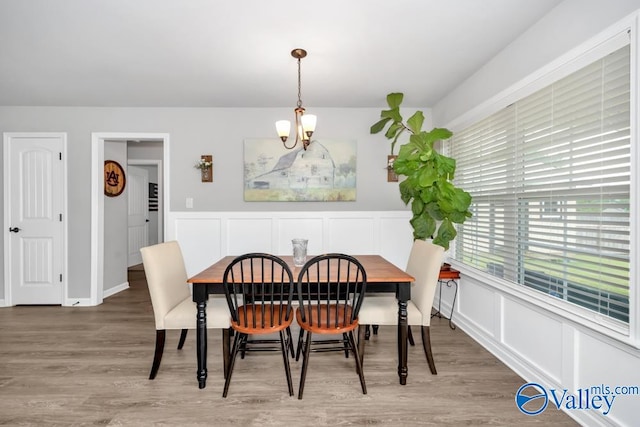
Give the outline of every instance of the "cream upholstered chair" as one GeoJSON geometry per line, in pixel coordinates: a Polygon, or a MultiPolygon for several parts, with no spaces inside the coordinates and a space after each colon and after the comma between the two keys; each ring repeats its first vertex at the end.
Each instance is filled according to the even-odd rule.
{"type": "MultiPolygon", "coordinates": [[[[187,275],[182,254],[178,242],[171,241],[147,247],[141,249],[142,258],[155,318],[156,330],[156,338],[155,353],[149,380],[154,379],[158,371],[162,358],[166,334],[166,330],[181,330],[181,334],[178,349],[182,349],[188,330],[196,328],[196,316],[197,310],[187,282],[187,275]]],[[[228,347],[230,322],[225,298],[213,297],[208,299],[207,308],[207,328],[223,329],[223,350],[226,342],[228,347]]],[[[223,356],[224,368],[226,373],[228,358],[223,356]]]]}
{"type": "MultiPolygon", "coordinates": [[[[421,332],[424,350],[432,375],[437,373],[431,349],[430,336],[430,329],[431,311],[435,295],[440,270],[444,254],[444,248],[422,240],[415,240],[412,247],[406,270],[408,274],[412,275],[415,279],[411,286],[411,299],[407,302],[408,325],[421,326],[421,332]]],[[[360,328],[364,328],[370,325],[398,325],[398,304],[395,297],[384,295],[377,296],[367,295],[359,312],[359,318],[360,328]]],[[[362,329],[359,337],[360,358],[364,356],[364,334],[362,329]]]]}

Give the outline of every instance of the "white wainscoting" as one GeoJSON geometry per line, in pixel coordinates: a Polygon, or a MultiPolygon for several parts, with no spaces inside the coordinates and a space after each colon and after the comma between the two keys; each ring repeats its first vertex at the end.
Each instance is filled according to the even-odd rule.
{"type": "MultiPolygon", "coordinates": [[[[523,378],[523,382],[535,382],[560,391],[566,388],[573,395],[578,389],[601,385],[618,386],[640,386],[640,351],[545,309],[522,298],[507,293],[483,279],[462,272],[459,287],[458,300],[455,304],[453,320],[456,325],[486,348],[523,378]]],[[[640,395],[618,395],[607,416],[596,410],[571,410],[565,412],[583,425],[596,426],[627,426],[638,425],[638,413],[637,406],[640,402],[640,395]]],[[[445,287],[442,296],[443,313],[449,313],[453,293],[445,287]]],[[[551,400],[545,412],[557,410],[551,400]]],[[[437,355],[437,342],[433,342],[434,350],[437,355]]],[[[513,390],[515,410],[515,390],[513,390]]]]}
{"type": "Polygon", "coordinates": [[[291,239],[296,238],[309,239],[308,254],[313,255],[330,252],[340,252],[354,254],[379,254],[399,267],[405,269],[412,243],[412,230],[409,222],[411,211],[375,211],[371,212],[349,211],[287,212],[170,212],[167,219],[167,240],[176,240],[180,243],[188,274],[193,276],[226,255],[236,255],[248,252],[264,252],[287,255],[292,253],[291,239]]]}

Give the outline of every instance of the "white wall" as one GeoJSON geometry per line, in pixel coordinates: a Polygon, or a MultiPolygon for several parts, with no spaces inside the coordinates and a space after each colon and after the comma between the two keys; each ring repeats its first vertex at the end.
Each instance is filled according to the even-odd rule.
{"type": "Polygon", "coordinates": [[[127,159],[144,160],[163,160],[163,145],[161,141],[142,141],[138,142],[127,142],[127,159]]]}
{"type": "MultiPolygon", "coordinates": [[[[500,285],[492,276],[485,275],[454,262],[453,266],[463,271],[454,316],[454,322],[528,381],[537,382],[550,388],[565,389],[572,394],[580,388],[602,385],[640,386],[640,351],[628,343],[633,341],[629,336],[597,325],[598,316],[593,314],[591,322],[572,317],[553,308],[548,302],[513,287],[500,285]]],[[[478,107],[494,98],[499,98],[539,69],[626,17],[640,7],[638,1],[626,1],[566,0],[437,105],[434,109],[434,120],[437,125],[443,126],[462,121],[459,117],[477,114],[478,107]]],[[[611,412],[606,416],[596,410],[575,410],[566,412],[585,425],[638,425],[640,396],[616,396],[611,412]]],[[[450,308],[452,294],[446,288],[442,299],[447,313],[450,308]]],[[[632,292],[632,308],[638,306],[640,293],[632,292]]],[[[631,246],[638,249],[638,242],[633,241],[631,246]]],[[[546,410],[557,410],[551,404],[546,410]]],[[[636,129],[634,139],[636,143],[638,133],[636,129]]],[[[640,40],[635,34],[636,43],[640,40]]]]}
{"type": "Polygon", "coordinates": [[[533,72],[541,68],[619,20],[630,14],[640,7],[638,0],[565,0],[523,34],[512,42],[508,47],[481,68],[476,73],[441,100],[433,108],[433,121],[439,126],[445,126],[469,110],[525,78],[533,72]]]}

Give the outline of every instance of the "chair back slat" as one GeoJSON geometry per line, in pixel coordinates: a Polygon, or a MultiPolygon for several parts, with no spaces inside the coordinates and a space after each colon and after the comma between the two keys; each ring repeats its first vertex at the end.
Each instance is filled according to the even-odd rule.
{"type": "Polygon", "coordinates": [[[362,304],[362,300],[366,291],[366,273],[363,267],[357,259],[346,254],[332,253],[314,257],[303,266],[298,276],[297,290],[301,317],[304,322],[308,322],[310,326],[337,330],[353,324],[357,321],[358,312],[362,304]]]}
{"type": "Polygon", "coordinates": [[[228,265],[223,276],[224,288],[233,324],[242,328],[257,329],[266,329],[278,327],[290,319],[292,314],[291,304],[294,288],[293,274],[285,262],[277,256],[264,253],[249,253],[237,257],[228,265]]]}

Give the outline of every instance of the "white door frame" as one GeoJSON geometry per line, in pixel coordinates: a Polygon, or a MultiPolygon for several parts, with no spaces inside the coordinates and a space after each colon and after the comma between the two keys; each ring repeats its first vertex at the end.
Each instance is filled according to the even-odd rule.
{"type": "MultiPolygon", "coordinates": [[[[28,137],[62,138],[62,165],[63,171],[62,184],[62,236],[62,272],[63,276],[62,287],[62,306],[69,306],[74,303],[67,298],[68,292],[68,248],[67,244],[68,236],[68,198],[67,157],[67,133],[61,132],[5,132],[3,135],[3,172],[4,192],[3,196],[4,216],[3,222],[5,231],[10,227],[9,220],[11,215],[9,202],[11,194],[10,177],[11,169],[9,151],[9,142],[11,138],[28,137]]],[[[10,240],[9,236],[5,236],[4,241],[4,303],[0,299],[0,306],[12,306],[10,275],[11,263],[11,256],[10,240]]]]}
{"type": "MultiPolygon", "coordinates": [[[[98,305],[102,303],[103,299],[104,257],[104,166],[104,149],[106,140],[163,140],[162,185],[163,189],[162,198],[165,202],[163,206],[163,218],[168,218],[169,196],[169,148],[170,138],[168,133],[143,133],[121,132],[116,133],[98,132],[92,134],[91,211],[91,280],[90,305],[98,305]]],[[[165,222],[163,236],[167,236],[167,226],[165,222]]]]}
{"type": "Polygon", "coordinates": [[[158,182],[158,234],[159,242],[164,241],[164,215],[163,211],[164,207],[163,192],[164,187],[163,182],[163,178],[164,176],[162,167],[164,162],[161,160],[132,159],[131,159],[126,161],[128,165],[137,166],[157,166],[158,182]]]}

